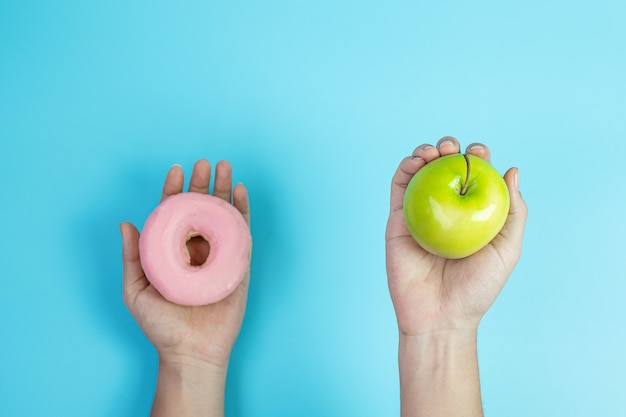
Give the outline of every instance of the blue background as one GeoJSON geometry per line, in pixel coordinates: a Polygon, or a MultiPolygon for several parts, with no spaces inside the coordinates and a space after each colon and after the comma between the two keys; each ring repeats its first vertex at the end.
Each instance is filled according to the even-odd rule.
{"type": "Polygon", "coordinates": [[[119,223],[128,220],[140,226],[157,203],[165,174],[173,163],[182,164],[188,176],[196,159],[227,159],[233,164],[235,181],[248,185],[251,196],[255,245],[248,312],[232,358],[227,390],[228,416],[390,416],[399,414],[396,323],[386,284],[383,246],[390,179],[399,161],[419,144],[454,134],[464,146],[478,140],[490,145],[496,169],[519,166],[521,187],[530,209],[523,258],[479,330],[479,354],[485,412],[493,416],[624,416],[626,262],[624,238],[626,127],[626,7],[621,0],[567,1],[277,1],[0,1],[0,329],[0,416],[135,416],[148,414],[156,378],[156,355],[122,304],[119,223]]]}

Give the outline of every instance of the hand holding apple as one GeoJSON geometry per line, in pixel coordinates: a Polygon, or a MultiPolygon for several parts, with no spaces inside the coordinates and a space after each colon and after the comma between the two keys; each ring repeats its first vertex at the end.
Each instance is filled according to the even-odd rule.
{"type": "MultiPolygon", "coordinates": [[[[460,259],[451,259],[436,255],[422,248],[413,237],[405,218],[405,199],[410,200],[408,192],[415,185],[409,185],[413,178],[417,179],[420,172],[436,166],[437,161],[453,154],[461,162],[457,168],[465,179],[467,167],[458,142],[455,138],[447,137],[441,139],[436,147],[425,145],[418,146],[411,156],[406,157],[400,164],[392,180],[390,210],[386,233],[386,251],[388,282],[401,334],[420,334],[426,332],[455,330],[461,328],[476,327],[503,287],[519,258],[527,213],[527,209],[518,188],[518,168],[510,168],[503,177],[507,192],[497,187],[496,195],[505,195],[509,200],[508,212],[503,226],[488,245],[471,255],[460,259]]],[[[482,164],[490,162],[490,151],[485,145],[473,144],[467,147],[466,153],[470,154],[471,170],[480,171],[482,164]]],[[[499,219],[492,228],[499,227],[499,219]]]]}
{"type": "Polygon", "coordinates": [[[392,180],[390,210],[386,233],[386,247],[388,284],[396,314],[399,331],[398,360],[400,375],[401,415],[483,415],[478,367],[477,332],[480,320],[498,295],[512,271],[520,255],[527,210],[518,188],[518,172],[516,168],[509,169],[504,176],[504,190],[499,177],[489,166],[490,149],[480,144],[469,145],[466,157],[459,154],[459,143],[455,138],[445,137],[436,146],[422,145],[401,162],[392,180]],[[466,256],[489,240],[488,245],[466,256]],[[469,217],[470,224],[462,224],[463,217],[469,217]],[[420,244],[432,251],[448,257],[439,256],[424,249],[420,244]],[[483,221],[471,222],[474,215],[483,221]],[[421,241],[419,245],[411,232],[421,241]],[[497,233],[492,240],[490,233],[497,233]],[[455,227],[455,233],[447,235],[455,227]]]}

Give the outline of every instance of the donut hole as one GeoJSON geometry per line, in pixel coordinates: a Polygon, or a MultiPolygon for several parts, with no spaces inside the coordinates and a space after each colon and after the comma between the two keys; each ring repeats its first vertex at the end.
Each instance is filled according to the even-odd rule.
{"type": "Polygon", "coordinates": [[[201,235],[197,234],[193,234],[189,236],[186,242],[187,251],[189,255],[189,259],[188,261],[191,266],[201,266],[205,264],[209,256],[210,250],[210,243],[201,235]]]}

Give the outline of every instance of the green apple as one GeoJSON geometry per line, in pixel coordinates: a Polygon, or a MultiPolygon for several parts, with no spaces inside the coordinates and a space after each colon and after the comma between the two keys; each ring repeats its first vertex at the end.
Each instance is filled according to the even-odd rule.
{"type": "Polygon", "coordinates": [[[489,162],[470,154],[454,154],[438,158],[428,163],[417,172],[409,183],[404,198],[404,212],[408,228],[412,236],[422,248],[434,254],[445,258],[454,259],[464,258],[478,251],[490,243],[503,227],[509,212],[509,193],[504,179],[489,162]]]}

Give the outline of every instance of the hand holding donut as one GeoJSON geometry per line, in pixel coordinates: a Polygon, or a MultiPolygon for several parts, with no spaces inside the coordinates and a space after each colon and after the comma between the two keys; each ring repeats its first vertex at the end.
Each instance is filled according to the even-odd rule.
{"type": "MultiPolygon", "coordinates": [[[[214,378],[211,396],[206,393],[200,403],[210,401],[214,393],[217,397],[210,407],[218,413],[223,404],[223,392],[230,353],[239,333],[245,312],[249,282],[249,268],[244,272],[244,276],[237,287],[220,301],[205,305],[186,306],[167,301],[147,278],[141,263],[139,245],[140,235],[136,227],[129,223],[122,223],[120,227],[123,241],[123,295],[125,304],[147,337],[154,345],[159,355],[159,377],[153,411],[153,416],[161,409],[165,415],[167,407],[182,406],[166,392],[182,392],[176,389],[171,390],[171,385],[184,379],[180,374],[199,373],[193,377],[195,389],[200,390],[203,384],[199,381],[208,376],[214,378]],[[175,373],[175,378],[166,376],[175,373]]],[[[241,214],[249,226],[250,219],[249,201],[247,189],[241,184],[232,187],[232,167],[227,161],[221,161],[216,164],[213,195],[234,206],[241,214]]],[[[203,158],[194,165],[189,187],[189,193],[208,194],[211,180],[211,165],[203,158]]],[[[205,239],[192,236],[186,243],[190,265],[201,265],[210,255],[211,248],[205,239]]],[[[161,201],[183,192],[184,177],[181,167],[174,165],[167,174],[163,188],[161,201]]]]}

